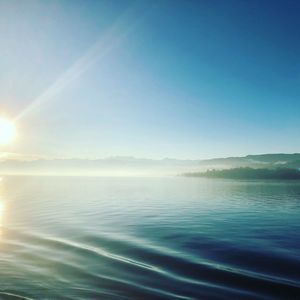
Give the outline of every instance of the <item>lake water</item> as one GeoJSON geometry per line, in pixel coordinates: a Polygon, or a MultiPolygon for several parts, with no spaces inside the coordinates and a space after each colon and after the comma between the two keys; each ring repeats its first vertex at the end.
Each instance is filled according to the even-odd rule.
{"type": "Polygon", "coordinates": [[[152,299],[206,299],[300,299],[300,183],[295,182],[257,181],[238,181],[174,177],[165,178],[37,177],[4,177],[0,184],[0,299],[152,299]]]}

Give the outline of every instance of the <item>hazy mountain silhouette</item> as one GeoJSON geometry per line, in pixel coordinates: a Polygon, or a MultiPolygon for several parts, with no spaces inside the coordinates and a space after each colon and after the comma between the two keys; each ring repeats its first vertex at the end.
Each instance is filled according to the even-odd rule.
{"type": "Polygon", "coordinates": [[[101,159],[46,159],[24,160],[8,159],[0,162],[0,174],[48,174],[99,175],[152,175],[171,175],[189,172],[199,172],[214,168],[215,169],[222,169],[246,167],[257,168],[268,168],[283,167],[296,169],[300,167],[300,153],[294,154],[273,154],[249,155],[242,157],[235,157],[221,158],[202,160],[193,160],[171,159],[167,158],[163,159],[148,159],[129,157],[113,157],[101,159]]]}

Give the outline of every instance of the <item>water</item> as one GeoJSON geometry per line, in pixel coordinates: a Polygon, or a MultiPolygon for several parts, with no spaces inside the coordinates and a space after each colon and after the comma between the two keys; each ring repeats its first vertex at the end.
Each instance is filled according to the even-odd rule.
{"type": "Polygon", "coordinates": [[[188,178],[104,178],[56,177],[4,177],[0,185],[0,220],[1,224],[0,251],[0,299],[166,299],[300,299],[300,183],[295,182],[257,181],[253,182],[188,178]]]}

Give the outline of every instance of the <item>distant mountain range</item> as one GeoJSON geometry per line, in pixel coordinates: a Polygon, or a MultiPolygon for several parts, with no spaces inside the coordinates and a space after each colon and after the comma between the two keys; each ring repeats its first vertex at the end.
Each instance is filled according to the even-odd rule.
{"type": "Polygon", "coordinates": [[[132,157],[110,157],[112,158],[96,159],[46,159],[24,160],[19,160],[11,159],[0,162],[0,174],[31,174],[76,175],[111,175],[115,176],[134,175],[172,175],[192,170],[196,172],[199,168],[199,161],[193,160],[161,159],[160,160],[136,158],[132,157]]]}
{"type": "Polygon", "coordinates": [[[249,155],[242,157],[237,157],[219,158],[199,161],[201,166],[207,169],[211,168],[222,169],[242,167],[263,168],[283,167],[292,168],[300,168],[300,153],[286,154],[281,153],[279,154],[269,154],[253,155],[249,155]]]}
{"type": "Polygon", "coordinates": [[[223,169],[244,167],[259,168],[269,168],[282,167],[300,169],[300,152],[293,154],[273,154],[249,155],[242,157],[232,157],[201,160],[159,159],[145,159],[130,157],[115,157],[100,159],[44,159],[26,160],[8,159],[0,162],[0,174],[33,174],[90,175],[159,175],[174,175],[187,172],[191,172],[204,171],[210,169],[223,169]]]}

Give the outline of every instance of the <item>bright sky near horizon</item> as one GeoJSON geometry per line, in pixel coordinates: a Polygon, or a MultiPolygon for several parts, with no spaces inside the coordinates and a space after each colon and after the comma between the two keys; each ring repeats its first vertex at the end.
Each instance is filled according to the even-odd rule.
{"type": "Polygon", "coordinates": [[[280,152],[300,152],[299,130],[300,126],[300,1],[253,0],[159,1],[78,0],[68,1],[29,1],[0,0],[0,114],[15,120],[19,134],[12,145],[0,146],[0,152],[12,152],[28,155],[91,158],[120,155],[155,158],[169,157],[186,158],[204,158],[280,152]]]}

